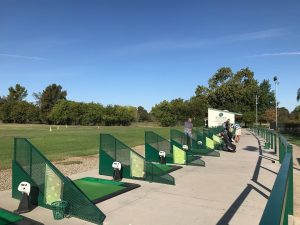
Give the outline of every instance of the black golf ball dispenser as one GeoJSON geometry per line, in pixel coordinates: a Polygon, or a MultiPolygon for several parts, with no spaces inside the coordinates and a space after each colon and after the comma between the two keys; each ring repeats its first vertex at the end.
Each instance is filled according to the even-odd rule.
{"type": "Polygon", "coordinates": [[[113,179],[116,180],[122,180],[122,173],[121,169],[122,171],[122,166],[120,162],[115,161],[115,163],[114,161],[112,165],[113,171],[113,179]]]}
{"type": "Polygon", "coordinates": [[[166,152],[164,151],[159,151],[159,162],[162,164],[166,164],[166,152]]]}

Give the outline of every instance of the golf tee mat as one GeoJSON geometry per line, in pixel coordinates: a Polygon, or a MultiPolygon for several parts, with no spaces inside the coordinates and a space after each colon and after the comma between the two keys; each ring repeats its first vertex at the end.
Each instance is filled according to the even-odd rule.
{"type": "Polygon", "coordinates": [[[107,200],[116,196],[132,190],[141,186],[137,184],[128,183],[119,181],[109,180],[98,178],[86,177],[84,178],[73,180],[73,182],[94,204],[107,200]]]}
{"type": "Polygon", "coordinates": [[[4,209],[0,208],[0,225],[6,225],[10,224],[19,225],[43,225],[42,223],[35,221],[25,217],[11,212],[4,209]]]}

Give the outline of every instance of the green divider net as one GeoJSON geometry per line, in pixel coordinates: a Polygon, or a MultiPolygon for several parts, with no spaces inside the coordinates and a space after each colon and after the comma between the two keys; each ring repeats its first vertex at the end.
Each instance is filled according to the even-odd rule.
{"type": "Polygon", "coordinates": [[[174,163],[173,160],[173,155],[171,150],[171,146],[170,142],[166,139],[159,135],[154,132],[150,131],[146,131],[145,134],[145,157],[146,161],[151,162],[159,162],[159,151],[164,151],[166,154],[166,162],[169,163],[174,163]]]}
{"type": "Polygon", "coordinates": [[[130,151],[130,163],[131,173],[131,177],[140,178],[144,178],[145,176],[145,162],[144,158],[143,158],[139,155],[132,151],[130,151]]]}
{"type": "Polygon", "coordinates": [[[21,194],[18,190],[19,182],[26,181],[32,184],[31,199],[32,203],[50,209],[52,201],[58,200],[60,199],[68,202],[67,214],[96,224],[102,224],[106,216],[90,201],[86,195],[81,192],[76,185],[75,185],[58,170],[40,151],[25,138],[15,138],[14,143],[14,158],[12,166],[12,198],[21,199],[21,194]]]}
{"type": "Polygon", "coordinates": [[[99,163],[99,174],[104,175],[113,176],[113,171],[112,164],[115,160],[122,164],[122,177],[132,179],[140,179],[148,181],[175,185],[175,179],[164,170],[159,167],[154,163],[150,162],[146,162],[145,158],[123,143],[110,134],[100,134],[100,145],[99,154],[100,158],[99,163]]]}
{"type": "Polygon", "coordinates": [[[211,139],[207,137],[206,138],[206,146],[210,149],[214,149],[215,145],[214,147],[214,141],[211,139]]]}
{"type": "Polygon", "coordinates": [[[50,167],[46,164],[45,171],[45,203],[48,205],[52,205],[50,204],[56,201],[61,201],[62,199],[63,184],[61,180],[50,167]]]}
{"type": "Polygon", "coordinates": [[[174,150],[178,150],[176,151],[179,152],[178,149],[180,149],[186,155],[185,158],[185,163],[186,165],[205,166],[205,162],[199,158],[200,157],[195,155],[199,155],[199,152],[195,151],[191,147],[193,144],[194,139],[189,139],[189,137],[185,134],[182,132],[175,129],[171,129],[170,132],[171,142],[173,154],[174,158],[175,156],[174,150]],[[183,145],[188,145],[189,147],[189,149],[187,151],[183,150],[183,145]]]}
{"type": "Polygon", "coordinates": [[[220,153],[213,148],[209,148],[207,147],[206,138],[205,139],[203,134],[200,139],[199,133],[196,133],[198,132],[194,130],[194,132],[193,136],[196,136],[192,138],[180,131],[172,129],[171,132],[171,140],[172,140],[180,144],[181,145],[180,147],[185,144],[189,146],[189,151],[187,151],[187,154],[190,155],[195,155],[219,157],[220,155],[220,153]],[[198,141],[200,141],[203,143],[198,143],[198,141]],[[198,138],[199,136],[199,140],[198,138]]]}
{"type": "Polygon", "coordinates": [[[174,163],[179,164],[186,164],[186,152],[180,148],[178,148],[178,147],[174,145],[173,148],[173,155],[174,163]]]}
{"type": "Polygon", "coordinates": [[[213,139],[216,143],[221,144],[222,142],[221,138],[215,135],[213,135],[213,139]]]}

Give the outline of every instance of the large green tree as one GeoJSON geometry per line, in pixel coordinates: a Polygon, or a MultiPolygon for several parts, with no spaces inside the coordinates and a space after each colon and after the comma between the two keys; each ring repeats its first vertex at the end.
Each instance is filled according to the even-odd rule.
{"type": "Polygon", "coordinates": [[[68,91],[62,90],[62,85],[52,84],[48,86],[47,86],[40,96],[40,99],[37,100],[40,102],[41,112],[41,116],[42,120],[46,122],[50,122],[48,119],[48,115],[51,111],[55,104],[60,100],[66,100],[67,92],[68,91]]]}
{"type": "Polygon", "coordinates": [[[137,109],[138,117],[138,121],[141,122],[148,121],[150,120],[150,116],[146,109],[144,107],[140,106],[139,105],[137,109]]]}
{"type": "Polygon", "coordinates": [[[101,104],[93,103],[83,103],[71,101],[63,100],[59,100],[52,109],[48,116],[48,120],[55,124],[59,124],[86,125],[101,125],[102,123],[103,118],[104,114],[104,108],[101,104]]]}
{"type": "Polygon", "coordinates": [[[198,85],[195,91],[195,95],[190,98],[187,105],[188,117],[191,117],[195,126],[200,126],[204,125],[204,119],[207,115],[207,110],[209,105],[208,103],[208,99],[209,89],[206,87],[202,85],[198,85]]]}
{"type": "Polygon", "coordinates": [[[15,87],[10,86],[8,90],[9,92],[9,93],[6,99],[7,99],[7,101],[21,102],[22,101],[26,98],[28,94],[26,88],[20,85],[21,84],[16,84],[15,87]]]}
{"type": "Polygon", "coordinates": [[[299,101],[300,99],[300,87],[297,92],[297,101],[299,101]]]}
{"type": "Polygon", "coordinates": [[[275,108],[275,95],[273,91],[271,89],[271,85],[269,80],[264,80],[260,83],[258,91],[258,111],[260,115],[262,114],[268,109],[272,107],[275,108]]]}
{"type": "Polygon", "coordinates": [[[165,100],[158,104],[157,104],[153,107],[152,108],[151,113],[156,119],[160,124],[160,125],[165,127],[169,126],[173,126],[176,125],[176,116],[172,110],[171,103],[165,100]]]}
{"type": "Polygon", "coordinates": [[[156,105],[152,108],[152,114],[162,125],[167,126],[173,125],[179,122],[183,122],[188,117],[193,117],[195,125],[202,125],[204,117],[206,116],[208,107],[242,113],[245,113],[244,122],[249,123],[253,123],[253,114],[255,118],[256,99],[256,95],[259,96],[258,107],[259,115],[262,115],[266,110],[275,106],[275,98],[274,93],[271,89],[270,81],[265,80],[260,84],[254,77],[254,72],[247,68],[243,68],[233,74],[232,70],[228,67],[222,67],[208,80],[208,87],[201,85],[197,86],[195,93],[187,102],[182,99],[175,99],[169,102],[168,101],[164,101],[156,105]]]}
{"type": "Polygon", "coordinates": [[[290,115],[292,120],[297,121],[297,122],[300,121],[300,105],[296,107],[295,108],[291,113],[291,115],[290,115]]]}
{"type": "Polygon", "coordinates": [[[290,114],[288,110],[289,109],[284,108],[286,107],[281,107],[279,108],[278,109],[278,123],[284,123],[289,122],[290,118],[290,114]]]}
{"type": "Polygon", "coordinates": [[[38,121],[38,118],[39,112],[37,107],[31,103],[29,103],[25,101],[20,101],[22,102],[17,102],[14,104],[13,105],[11,113],[11,119],[12,119],[14,123],[29,123],[38,121]]]}
{"type": "Polygon", "coordinates": [[[244,68],[238,71],[234,74],[229,67],[225,67],[218,70],[212,77],[209,81],[209,94],[208,99],[209,105],[213,108],[228,110],[230,111],[243,113],[244,112],[253,111],[255,108],[255,94],[258,90],[257,82],[254,78],[254,73],[248,68],[244,68]]]}
{"type": "Polygon", "coordinates": [[[117,105],[108,105],[105,109],[103,120],[104,125],[110,126],[117,125],[127,126],[131,124],[134,120],[134,116],[130,107],[123,106],[117,105]]]}

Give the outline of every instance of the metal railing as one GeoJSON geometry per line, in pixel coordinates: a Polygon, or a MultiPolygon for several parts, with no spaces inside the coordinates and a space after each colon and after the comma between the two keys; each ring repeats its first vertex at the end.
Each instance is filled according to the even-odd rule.
{"type": "MultiPolygon", "coordinates": [[[[270,148],[277,149],[277,139],[279,142],[279,162],[282,164],[278,173],[269,198],[261,219],[259,224],[262,225],[288,225],[288,216],[293,214],[293,147],[287,140],[284,136],[274,131],[263,128],[259,128],[255,127],[257,128],[252,128],[252,131],[259,136],[265,139],[266,142],[269,142],[270,148]]],[[[276,149],[274,153],[277,153],[276,149]]]]}

